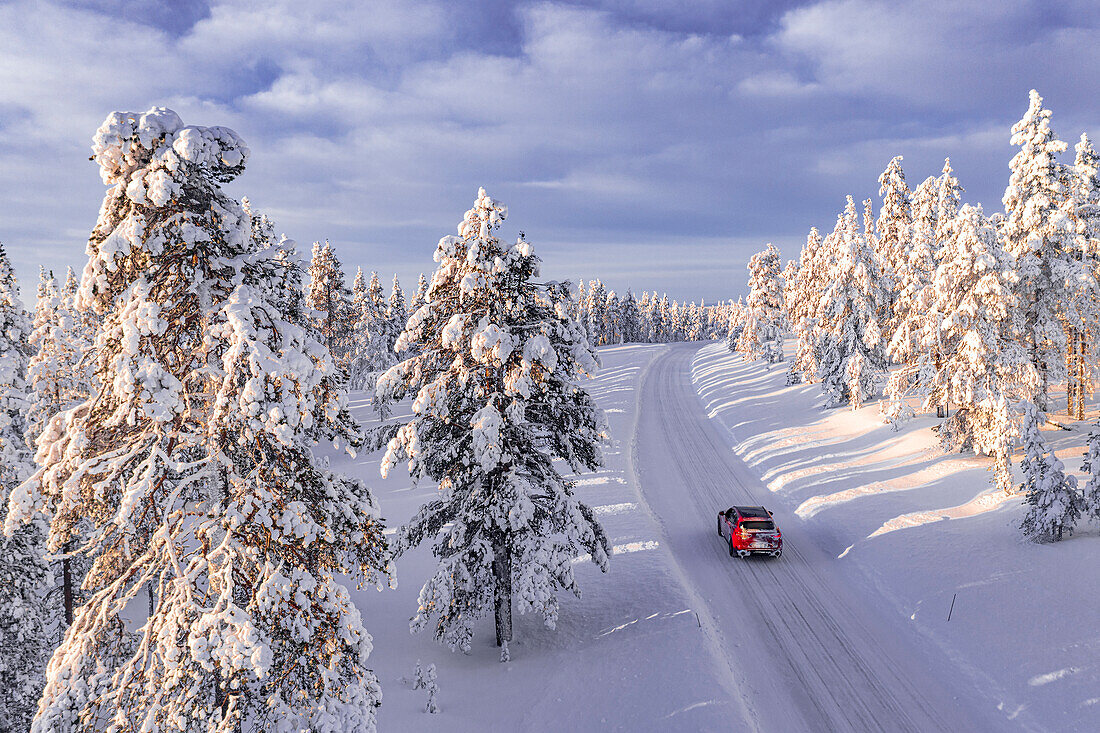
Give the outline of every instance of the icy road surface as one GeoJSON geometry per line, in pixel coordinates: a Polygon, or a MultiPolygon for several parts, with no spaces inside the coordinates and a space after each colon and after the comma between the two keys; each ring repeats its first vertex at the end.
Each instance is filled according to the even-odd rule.
{"type": "Polygon", "coordinates": [[[965,695],[940,684],[949,663],[907,629],[899,629],[847,588],[835,568],[836,557],[817,548],[801,520],[770,505],[768,489],[731,449],[722,428],[707,418],[691,381],[691,363],[698,344],[673,345],[651,363],[642,383],[632,457],[641,495],[664,529],[664,540],[720,654],[727,660],[735,687],[742,691],[755,728],[766,731],[993,731],[994,723],[977,715],[965,695]],[[716,529],[717,512],[733,504],[762,504],[771,508],[784,536],[783,558],[731,558],[716,529]]]}

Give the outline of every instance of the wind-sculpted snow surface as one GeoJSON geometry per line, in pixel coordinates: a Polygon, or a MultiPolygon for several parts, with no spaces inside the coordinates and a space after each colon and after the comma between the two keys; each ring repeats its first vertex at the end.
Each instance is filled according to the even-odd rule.
{"type": "MultiPolygon", "coordinates": [[[[708,345],[696,355],[690,369],[704,408],[722,430],[731,458],[744,460],[755,497],[774,511],[785,534],[785,562],[794,548],[822,549],[817,571],[848,592],[858,604],[885,609],[884,622],[899,643],[908,643],[919,652],[901,662],[908,675],[928,671],[940,677],[957,707],[997,730],[1097,730],[1100,726],[1098,644],[1095,631],[1097,584],[1095,570],[1100,544],[1096,524],[1081,519],[1073,536],[1056,544],[1035,544],[1021,538],[1018,528],[1026,512],[1022,494],[1008,495],[989,486],[992,459],[942,451],[930,428],[940,420],[925,415],[903,425],[899,433],[883,423],[875,403],[854,412],[826,408],[815,385],[787,386],[783,373],[708,345]]],[[[1070,474],[1080,469],[1087,429],[1041,431],[1070,474]]],[[[938,700],[930,697],[950,730],[975,730],[956,722],[938,700]]],[[[1015,482],[1021,482],[1019,449],[1013,457],[1015,482]]]]}

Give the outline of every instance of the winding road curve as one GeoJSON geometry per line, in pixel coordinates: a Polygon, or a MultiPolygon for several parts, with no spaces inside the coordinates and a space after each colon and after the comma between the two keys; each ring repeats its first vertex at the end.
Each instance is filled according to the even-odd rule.
{"type": "Polygon", "coordinates": [[[978,731],[992,729],[991,721],[980,719],[941,684],[934,672],[935,664],[948,664],[921,647],[912,632],[847,594],[834,557],[818,550],[800,519],[772,507],[785,538],[782,559],[732,559],[716,531],[717,511],[734,504],[774,504],[759,478],[734,453],[720,427],[707,417],[691,382],[691,363],[699,345],[673,345],[652,362],[641,386],[638,420],[633,447],[633,464],[642,497],[664,530],[666,546],[683,581],[696,598],[716,651],[728,662],[734,685],[744,694],[749,724],[761,731],[978,731]]]}

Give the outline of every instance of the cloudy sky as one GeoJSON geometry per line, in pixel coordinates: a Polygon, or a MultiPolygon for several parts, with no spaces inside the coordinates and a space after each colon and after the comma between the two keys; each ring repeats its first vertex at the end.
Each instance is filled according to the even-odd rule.
{"type": "Polygon", "coordinates": [[[437,238],[451,232],[481,185],[511,208],[505,236],[524,230],[553,278],[602,277],[612,288],[663,289],[672,297],[715,300],[744,292],[746,258],[770,240],[793,258],[811,224],[830,229],[846,195],[877,196],[876,178],[893,155],[901,155],[911,185],[936,172],[949,155],[971,201],[999,207],[1010,157],[1009,128],[1026,110],[1028,89],[1037,87],[1054,113],[1053,128],[1072,145],[1083,130],[1100,139],[1100,5],[1094,1],[726,0],[577,0],[573,2],[336,2],[303,0],[0,2],[0,234],[30,295],[38,265],[83,267],[84,246],[104,191],[89,155],[90,136],[109,111],[169,106],[189,124],[232,126],[252,147],[249,168],[230,191],[248,197],[303,247],[328,237],[347,267],[398,273],[409,286],[430,263],[437,238]]]}

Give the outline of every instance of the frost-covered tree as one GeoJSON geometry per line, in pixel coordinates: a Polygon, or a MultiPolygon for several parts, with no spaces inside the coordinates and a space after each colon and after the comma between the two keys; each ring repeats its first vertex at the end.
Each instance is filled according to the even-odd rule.
{"type": "Polygon", "coordinates": [[[1039,370],[1043,384],[1035,396],[1036,406],[1045,411],[1049,404],[1049,383],[1064,379],[1067,348],[1067,332],[1084,331],[1093,319],[1087,311],[1098,298],[1095,278],[1074,249],[1074,222],[1070,214],[1071,202],[1068,175],[1055,156],[1065,151],[1067,144],[1057,139],[1049,124],[1051,112],[1043,108],[1042,98],[1032,89],[1028,112],[1012,129],[1011,143],[1021,148],[1010,163],[1011,177],[1003,198],[1005,218],[1001,229],[1009,252],[1016,258],[1020,279],[1021,305],[1025,323],[1023,337],[1033,362],[1039,370]]]}
{"type": "Polygon", "coordinates": [[[958,212],[953,233],[941,251],[941,261],[930,290],[929,327],[925,333],[926,348],[939,347],[943,356],[938,368],[930,376],[924,410],[931,406],[952,403],[958,408],[939,429],[944,444],[1006,458],[1011,448],[1010,406],[1029,393],[1036,379],[1026,354],[1016,338],[1021,325],[1015,288],[1017,277],[1012,258],[1003,251],[997,232],[979,208],[967,205],[958,212]]]}
{"type": "Polygon", "coordinates": [[[769,363],[781,362],[784,358],[782,343],[782,335],[785,319],[783,307],[783,290],[781,280],[782,264],[778,250],[770,242],[763,250],[753,255],[748,264],[749,278],[748,282],[749,292],[746,302],[747,315],[744,329],[740,336],[738,349],[753,359],[762,358],[769,363]]]}
{"type": "MultiPolygon", "coordinates": [[[[44,683],[44,672],[57,622],[54,604],[46,598],[55,580],[45,557],[45,525],[38,518],[26,524],[14,526],[0,537],[0,692],[0,725],[6,730],[28,730],[44,683]]],[[[30,346],[31,324],[20,303],[18,285],[5,249],[0,244],[0,499],[6,502],[9,496],[31,472],[30,454],[26,447],[27,375],[30,346]]]]}
{"type": "Polygon", "coordinates": [[[306,305],[314,311],[315,327],[320,334],[324,344],[340,366],[346,366],[350,358],[350,349],[355,316],[351,307],[351,294],[346,285],[346,279],[341,264],[328,240],[322,245],[319,241],[313,244],[311,259],[308,269],[309,283],[306,293],[306,305]]]}
{"type": "Polygon", "coordinates": [[[377,507],[364,485],[331,472],[312,453],[311,423],[323,419],[338,430],[345,397],[333,388],[334,359],[310,332],[286,320],[278,305],[278,270],[273,249],[256,249],[245,212],[219,188],[242,171],[249,151],[233,130],[184,125],[173,111],[155,107],[145,113],[112,113],[94,135],[93,154],[108,190],[89,243],[77,306],[104,317],[95,341],[98,390],[82,404],[51,419],[38,443],[38,470],[10,499],[6,531],[43,512],[51,517],[49,549],[55,553],[71,541],[82,521],[92,524],[79,549],[94,561],[84,583],[86,598],[50,663],[33,731],[116,730],[176,731],[261,729],[372,730],[380,687],[366,664],[372,641],[339,576],[374,579],[387,562],[377,507]]]}
{"type": "Polygon", "coordinates": [[[1024,405],[1024,415],[1021,438],[1024,454],[1021,466],[1024,479],[1021,489],[1025,492],[1025,502],[1029,508],[1020,526],[1026,536],[1037,542],[1059,541],[1066,535],[1072,534],[1075,524],[1085,508],[1085,502],[1078,488],[1076,476],[1066,474],[1063,463],[1047,446],[1039,428],[1045,420],[1035,405],[1029,402],[1024,405]]]}
{"type": "Polygon", "coordinates": [[[494,612],[498,646],[510,641],[513,597],[521,612],[537,611],[552,628],[558,613],[557,590],[578,591],[572,560],[584,552],[604,571],[608,563],[608,542],[592,511],[574,498],[572,487],[553,462],[560,458],[574,472],[599,466],[606,429],[602,413],[577,380],[595,373],[599,361],[582,328],[569,314],[569,284],[536,283],[540,262],[524,238],[506,248],[494,234],[507,210],[482,190],[458,227],[458,236],[442,237],[434,254],[438,267],[429,286],[427,303],[412,315],[396,347],[402,352],[409,343],[421,344],[421,352],[389,369],[378,381],[379,396],[388,400],[411,394],[413,415],[390,442],[381,466],[384,475],[404,460],[414,480],[429,479],[440,487],[438,497],[425,504],[397,534],[398,553],[434,537],[433,552],[439,561],[435,573],[423,586],[412,628],[417,631],[433,624],[437,638],[453,648],[469,649],[477,620],[494,612]]]}
{"type": "Polygon", "coordinates": [[[830,271],[829,284],[822,296],[818,310],[820,341],[819,379],[830,404],[837,405],[847,402],[855,410],[876,393],[886,371],[883,336],[878,318],[886,295],[879,272],[877,257],[860,228],[853,199],[849,195],[846,208],[838,222],[835,246],[836,260],[830,271]]]}

